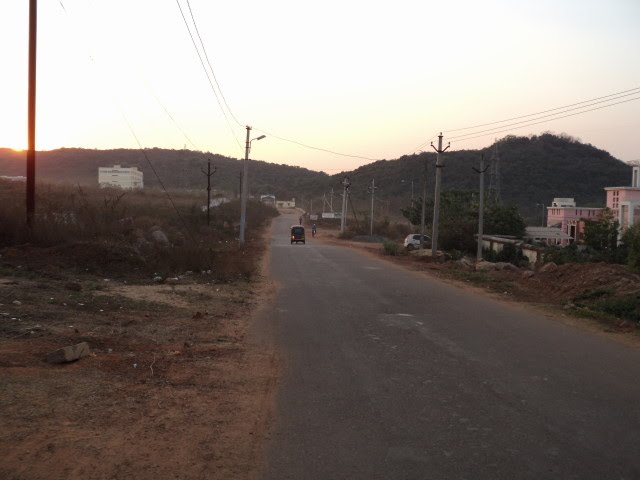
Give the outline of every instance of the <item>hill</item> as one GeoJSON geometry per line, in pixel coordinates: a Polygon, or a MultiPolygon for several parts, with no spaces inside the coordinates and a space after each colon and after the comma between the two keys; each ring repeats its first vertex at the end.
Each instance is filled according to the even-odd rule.
{"type": "MultiPolygon", "coordinates": [[[[606,196],[603,188],[608,186],[631,185],[631,168],[625,163],[613,157],[607,152],[564,135],[543,134],[539,136],[523,137],[509,136],[497,142],[500,161],[501,195],[504,204],[517,206],[530,223],[540,222],[540,207],[536,207],[536,202],[550,205],[554,197],[574,197],[580,206],[605,206],[606,196]]],[[[364,166],[348,174],[353,183],[354,196],[362,205],[366,198],[366,187],[374,177],[377,185],[376,196],[389,202],[391,211],[407,204],[411,194],[411,180],[414,179],[414,193],[417,198],[421,195],[421,183],[425,160],[428,165],[428,182],[427,197],[433,197],[436,153],[432,152],[402,157],[396,160],[379,161],[364,166]]],[[[489,164],[495,146],[481,150],[459,150],[448,152],[443,156],[442,186],[444,190],[450,189],[477,190],[479,182],[478,174],[473,171],[472,166],[478,168],[481,154],[485,155],[485,165],[489,164]]],[[[485,186],[489,186],[489,176],[487,171],[485,186]]]]}
{"type": "MultiPolygon", "coordinates": [[[[62,183],[97,186],[98,178],[98,168],[117,164],[130,167],[136,167],[144,173],[144,187],[160,188],[159,182],[141,150],[129,149],[97,150],[74,148],[65,148],[56,150],[37,152],[37,182],[62,183]]],[[[200,170],[206,170],[208,160],[218,169],[212,178],[212,188],[237,196],[242,165],[240,160],[206,152],[152,148],[144,151],[167,189],[206,189],[206,178],[200,170]]],[[[251,160],[250,173],[250,181],[251,193],[271,193],[280,198],[290,198],[315,186],[328,182],[330,177],[326,174],[302,168],[251,160]]],[[[7,149],[0,149],[0,175],[25,175],[25,153],[7,149]]]]}
{"type": "MultiPolygon", "coordinates": [[[[498,141],[502,199],[504,203],[518,206],[523,215],[533,224],[540,218],[540,209],[535,203],[550,204],[554,197],[574,197],[580,206],[605,206],[605,186],[629,185],[631,175],[629,166],[607,152],[564,135],[543,134],[538,136],[523,137],[509,136],[498,141]]],[[[334,189],[334,209],[339,210],[342,178],[347,175],[351,178],[353,200],[357,210],[368,211],[370,200],[366,188],[374,178],[376,182],[376,211],[397,217],[400,208],[410,204],[412,179],[415,198],[419,197],[425,160],[428,165],[428,196],[433,196],[435,153],[422,153],[393,160],[384,160],[365,165],[355,170],[331,176],[303,168],[252,160],[250,166],[250,189],[252,194],[273,193],[279,198],[296,198],[308,210],[312,198],[315,210],[322,210],[322,195],[334,189]]],[[[97,167],[111,165],[136,166],[144,172],[145,186],[160,187],[141,150],[92,150],[71,148],[38,153],[37,177],[39,181],[88,185],[97,185],[97,167]]],[[[167,188],[180,189],[205,189],[206,181],[200,169],[205,169],[208,158],[218,170],[213,178],[213,187],[232,195],[238,192],[242,161],[212,153],[153,148],[145,151],[167,188]]],[[[488,165],[493,151],[493,146],[483,150],[457,150],[444,154],[443,189],[477,190],[479,177],[471,168],[479,165],[480,155],[484,153],[488,165]]],[[[0,149],[0,175],[24,175],[25,154],[7,149],[0,149]]]]}

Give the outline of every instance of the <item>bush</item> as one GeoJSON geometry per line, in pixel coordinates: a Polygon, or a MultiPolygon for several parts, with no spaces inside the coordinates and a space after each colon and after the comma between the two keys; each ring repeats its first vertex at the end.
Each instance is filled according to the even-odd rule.
{"type": "Polygon", "coordinates": [[[628,229],[623,236],[623,244],[628,249],[627,264],[633,271],[640,272],[640,223],[628,229]]]}
{"type": "Polygon", "coordinates": [[[398,254],[400,246],[396,242],[390,241],[385,241],[383,244],[384,253],[388,255],[390,255],[394,256],[398,254]]]}

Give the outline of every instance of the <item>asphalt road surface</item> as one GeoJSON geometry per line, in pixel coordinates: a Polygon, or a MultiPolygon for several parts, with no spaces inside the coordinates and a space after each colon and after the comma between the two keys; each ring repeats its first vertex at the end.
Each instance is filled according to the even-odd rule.
{"type": "Polygon", "coordinates": [[[346,248],[320,244],[309,237],[306,245],[289,244],[289,226],[298,222],[293,214],[276,218],[271,246],[271,273],[281,286],[271,313],[265,317],[275,323],[277,345],[287,363],[277,396],[276,411],[263,479],[640,479],[640,351],[608,338],[440,282],[346,248]]]}

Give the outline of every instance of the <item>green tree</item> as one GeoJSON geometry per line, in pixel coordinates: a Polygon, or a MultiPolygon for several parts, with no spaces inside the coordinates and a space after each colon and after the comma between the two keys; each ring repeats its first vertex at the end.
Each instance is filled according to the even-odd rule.
{"type": "Polygon", "coordinates": [[[627,263],[630,268],[636,272],[640,272],[640,224],[636,224],[624,232],[622,240],[628,251],[627,263]]]}
{"type": "Polygon", "coordinates": [[[609,208],[605,209],[597,220],[584,220],[585,224],[584,241],[587,246],[598,252],[614,252],[617,248],[619,227],[619,223],[614,218],[613,212],[609,208]]]}
{"type": "MultiPolygon", "coordinates": [[[[478,196],[476,192],[463,190],[449,190],[442,193],[441,201],[439,246],[447,251],[453,249],[472,252],[475,248],[475,241],[474,236],[478,229],[478,196]]],[[[488,203],[485,207],[484,220],[485,224],[484,231],[490,234],[510,235],[520,237],[525,233],[525,222],[515,206],[501,206],[494,203],[488,203]]],[[[414,225],[420,225],[422,200],[419,198],[406,208],[401,210],[404,216],[414,225]]],[[[433,200],[426,201],[425,223],[429,231],[433,220],[433,200]]]]}

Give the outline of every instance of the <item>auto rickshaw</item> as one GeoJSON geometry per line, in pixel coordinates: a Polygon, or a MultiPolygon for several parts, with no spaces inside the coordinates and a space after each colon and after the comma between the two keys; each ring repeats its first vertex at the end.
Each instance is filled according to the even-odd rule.
{"type": "Polygon", "coordinates": [[[303,226],[301,225],[295,225],[291,227],[291,244],[296,243],[303,242],[301,243],[305,244],[305,230],[303,226]]]}

